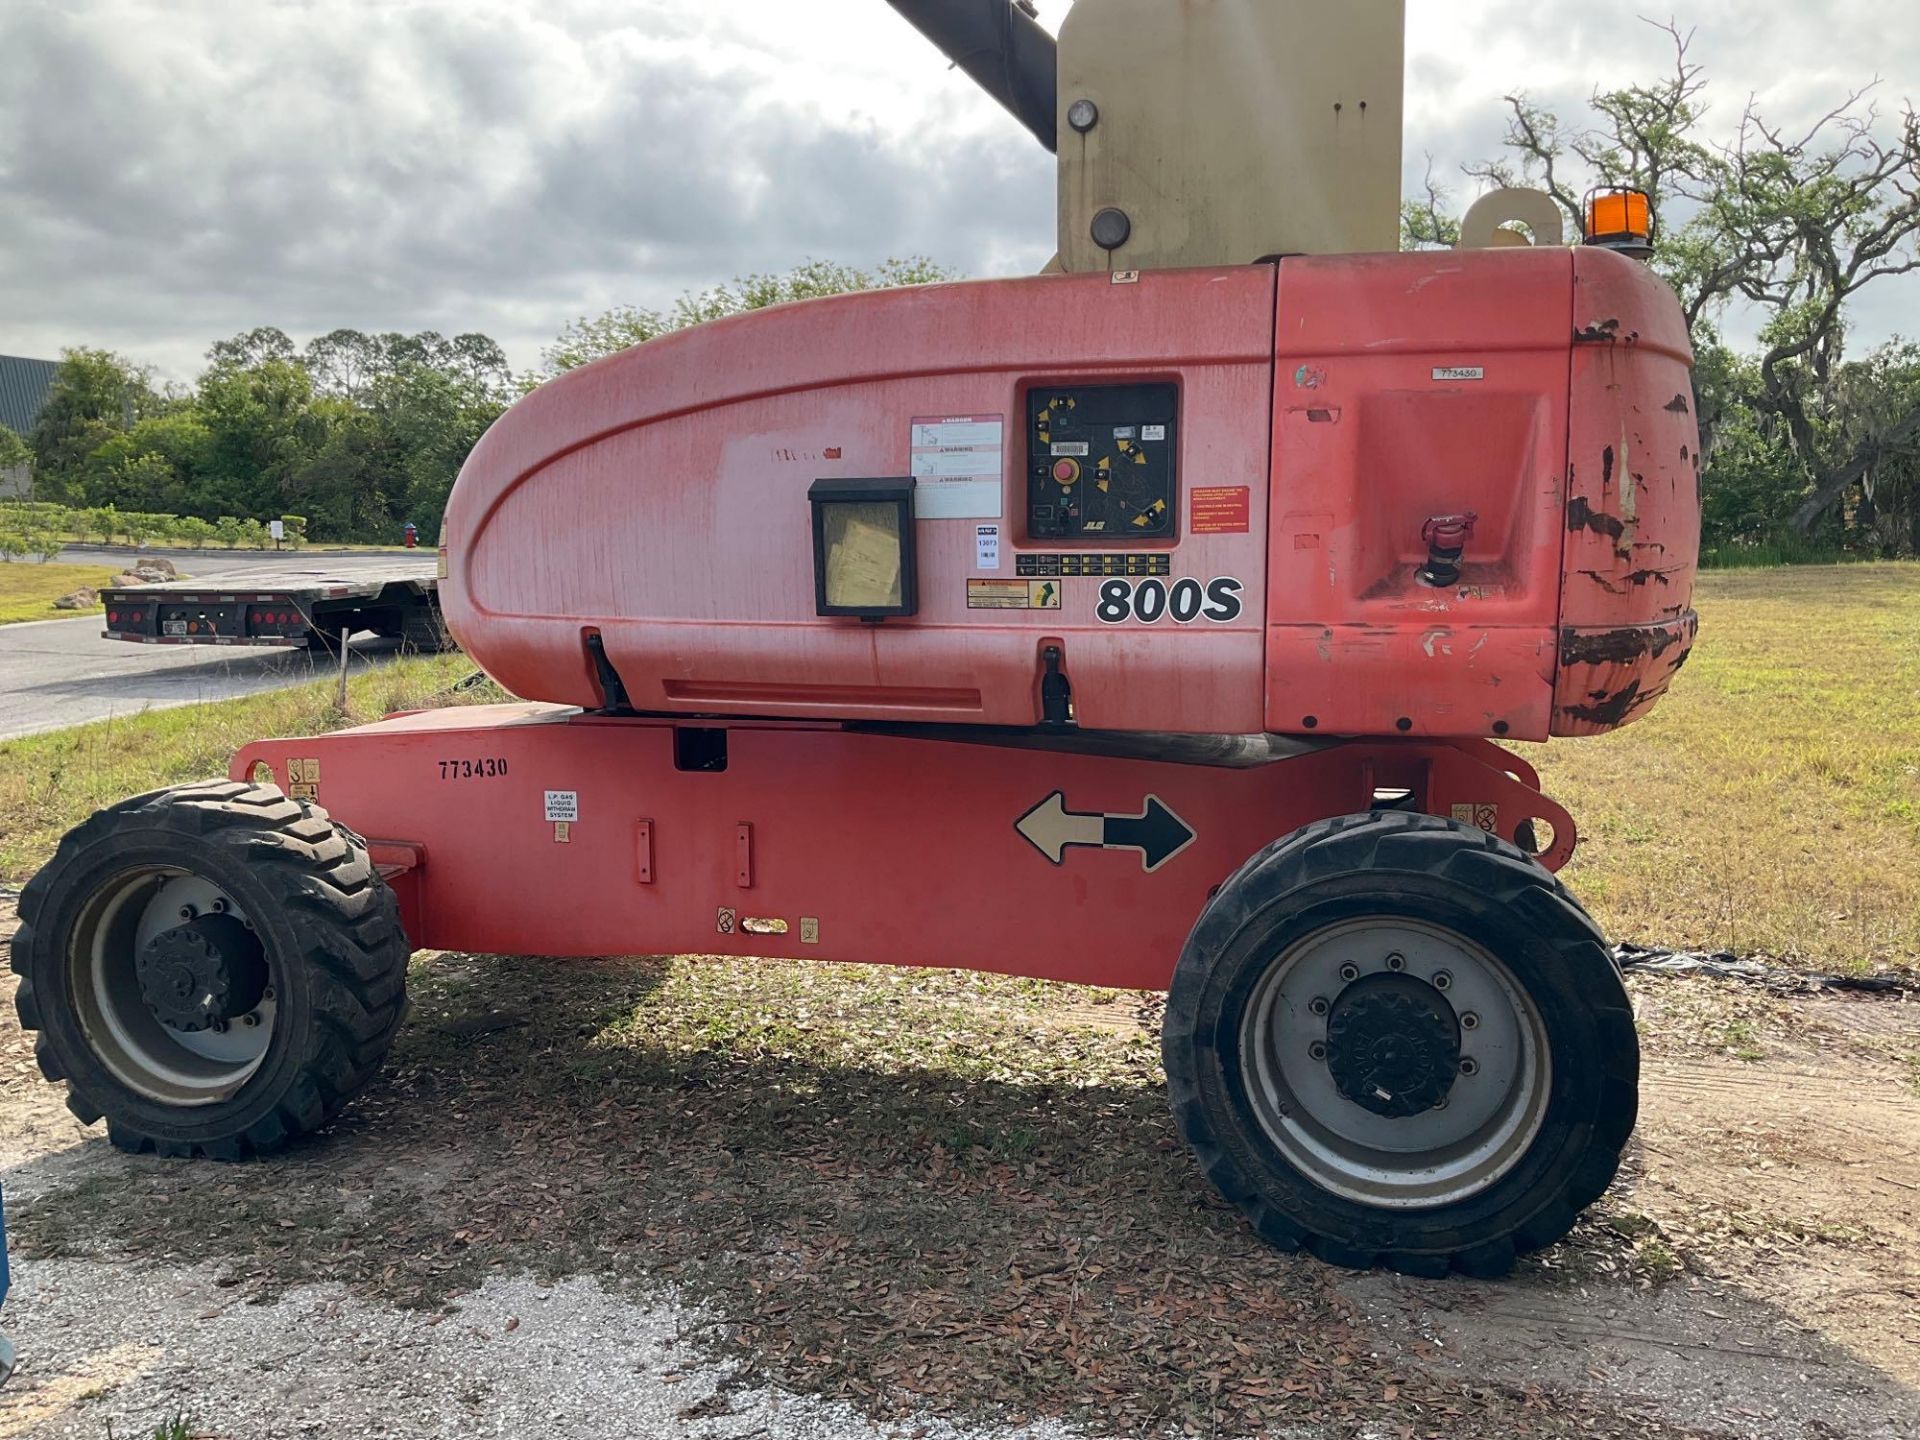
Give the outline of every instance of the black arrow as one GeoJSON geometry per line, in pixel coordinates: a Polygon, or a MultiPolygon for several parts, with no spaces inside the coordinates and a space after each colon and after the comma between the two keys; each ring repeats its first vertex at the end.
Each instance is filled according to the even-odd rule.
{"type": "Polygon", "coordinates": [[[1150,873],[1185,848],[1195,837],[1195,832],[1155,796],[1147,795],[1142,812],[1136,815],[1071,812],[1066,808],[1063,793],[1056,790],[1016,821],[1016,829],[1055,865],[1063,864],[1065,849],[1076,846],[1107,849],[1134,849],[1141,852],[1143,869],[1150,873]]]}
{"type": "Polygon", "coordinates": [[[1103,849],[1137,848],[1142,852],[1145,869],[1151,873],[1194,839],[1194,832],[1156,797],[1149,795],[1146,799],[1144,814],[1137,816],[1105,815],[1103,849]]]}

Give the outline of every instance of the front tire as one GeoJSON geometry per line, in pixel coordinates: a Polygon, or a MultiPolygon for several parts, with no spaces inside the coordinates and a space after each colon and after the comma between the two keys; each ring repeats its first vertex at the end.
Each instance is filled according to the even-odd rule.
{"type": "Polygon", "coordinates": [[[45,1078],[68,1083],[70,1109],[86,1124],[105,1117],[111,1142],[126,1151],[233,1159],[275,1150],[332,1120],[373,1078],[406,1014],[405,971],[410,952],[395,897],[371,863],[365,844],[316,806],[266,786],[211,781],[153,792],[98,812],[64,837],[53,859],[24,887],[12,950],[20,1023],[38,1034],[36,1055],[45,1078]]]}
{"type": "Polygon", "coordinates": [[[1379,812],[1311,824],[1252,857],[1212,898],[1184,948],[1169,996],[1162,1046],[1175,1118],[1209,1177],[1271,1243],[1355,1268],[1384,1265],[1413,1274],[1503,1274],[1521,1254],[1555,1242],[1612,1180],[1636,1116],[1638,1053],[1630,1006],[1599,930],[1561,884],[1512,845],[1471,827],[1421,813],[1379,812]]]}

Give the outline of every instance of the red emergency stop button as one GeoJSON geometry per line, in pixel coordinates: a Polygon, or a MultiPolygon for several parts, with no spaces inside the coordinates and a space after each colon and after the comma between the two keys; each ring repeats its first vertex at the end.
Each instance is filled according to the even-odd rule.
{"type": "Polygon", "coordinates": [[[1063,458],[1056,461],[1052,470],[1053,477],[1059,484],[1066,486],[1074,483],[1080,478],[1081,468],[1077,459],[1063,458]]]}

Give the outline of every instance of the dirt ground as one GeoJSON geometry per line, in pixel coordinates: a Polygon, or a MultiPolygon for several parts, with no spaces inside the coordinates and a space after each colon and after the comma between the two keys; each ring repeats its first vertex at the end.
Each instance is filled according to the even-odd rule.
{"type": "Polygon", "coordinates": [[[0,1167],[14,1239],[16,1290],[3,1315],[25,1367],[0,1397],[0,1437],[144,1437],[176,1415],[194,1435],[906,1436],[967,1440],[993,1435],[1589,1436],[1892,1437],[1920,1434],[1920,1007],[1889,999],[1781,998],[1711,979],[1633,980],[1646,1052],[1641,1124],[1626,1174],[1569,1239],[1498,1284],[1351,1274],[1266,1250],[1204,1187],[1162,1114],[1153,1001],[1130,995],[971,976],[681,960],[598,961],[557,968],[497,957],[429,956],[415,966],[416,1011],[384,1080],[325,1137],[272,1161],[238,1167],[125,1158],[74,1121],[38,1075],[0,983],[0,1167]]]}

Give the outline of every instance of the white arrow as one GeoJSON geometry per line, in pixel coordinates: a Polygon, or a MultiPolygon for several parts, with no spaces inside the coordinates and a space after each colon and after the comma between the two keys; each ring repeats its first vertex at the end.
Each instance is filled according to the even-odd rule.
{"type": "Polygon", "coordinates": [[[1056,790],[1016,822],[1016,829],[1055,865],[1063,863],[1064,850],[1071,845],[1099,847],[1104,843],[1105,816],[1101,814],[1081,814],[1067,811],[1063,793],[1056,790]]]}

